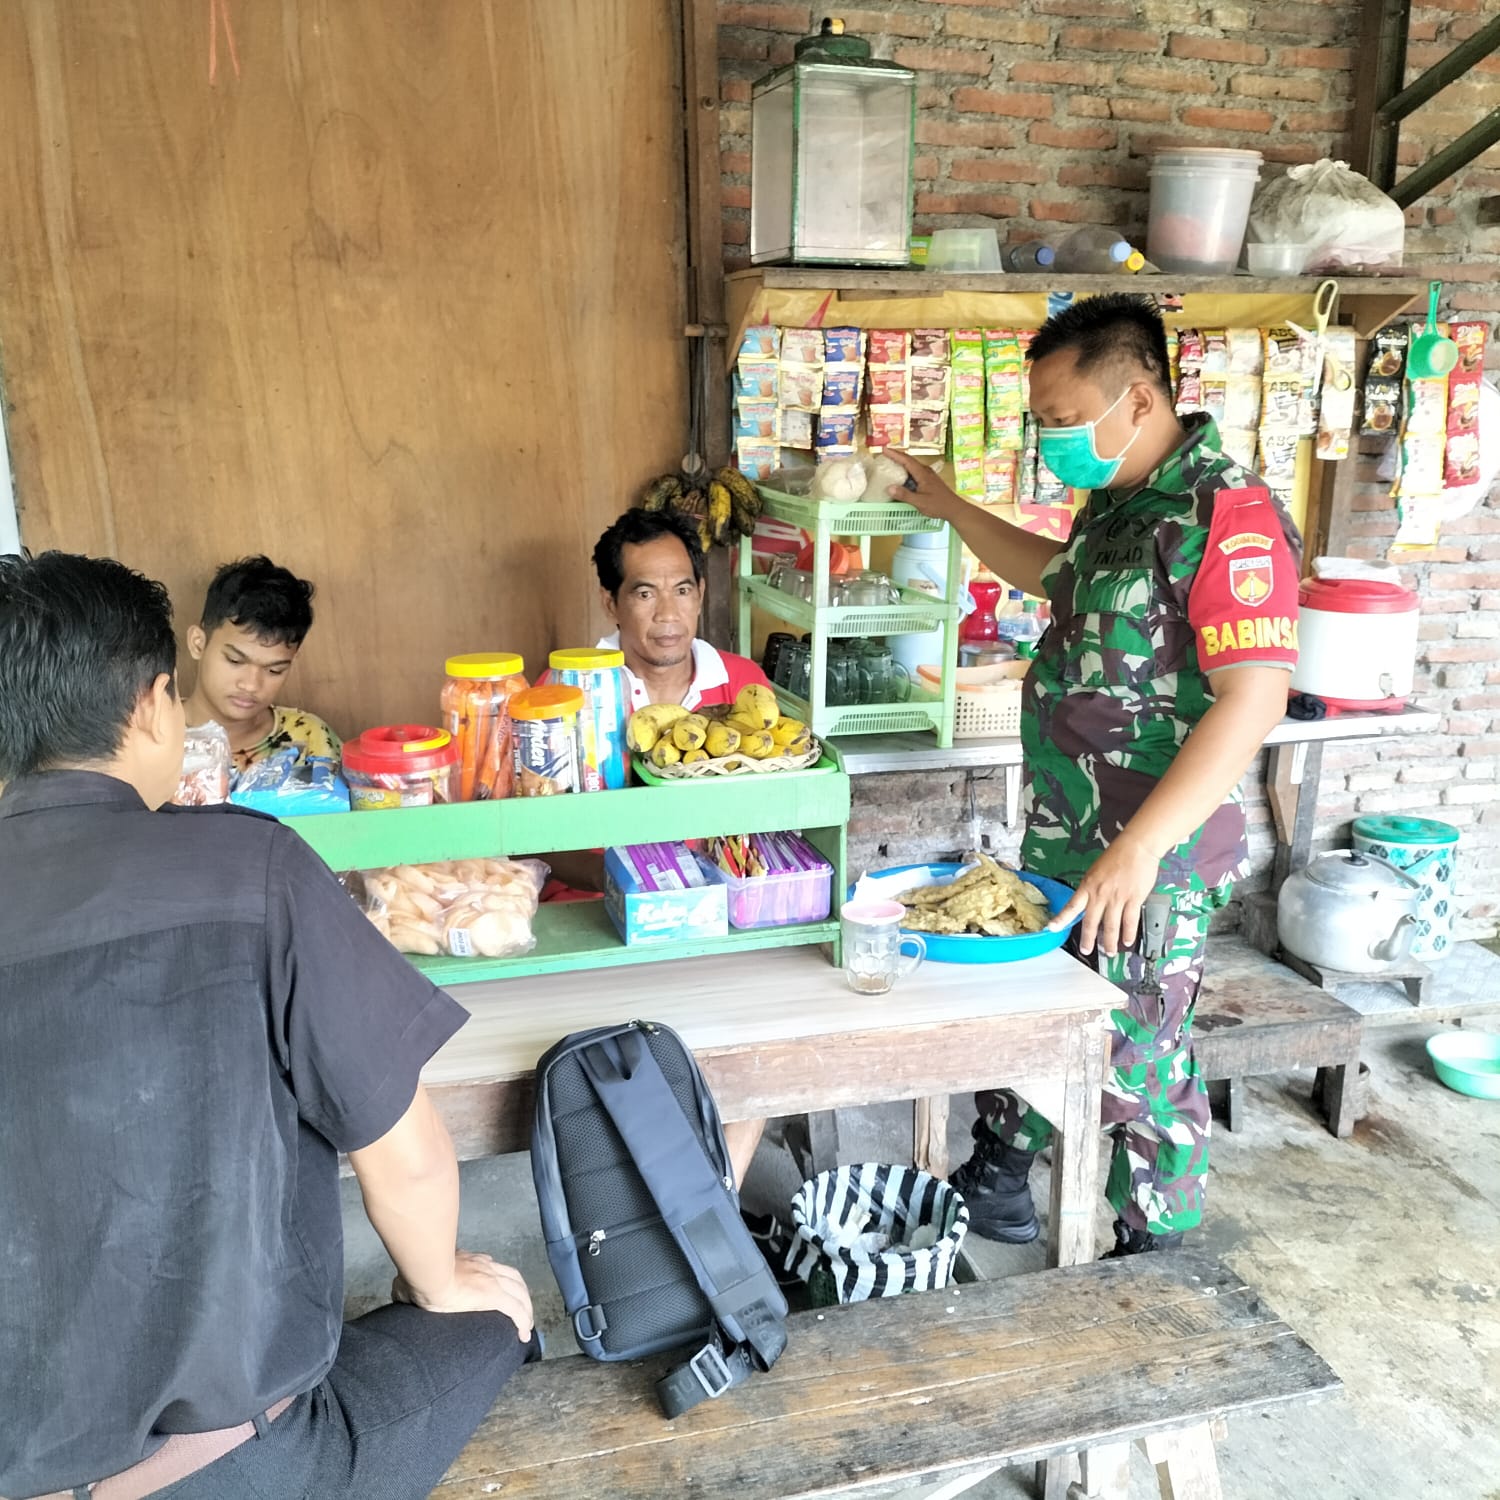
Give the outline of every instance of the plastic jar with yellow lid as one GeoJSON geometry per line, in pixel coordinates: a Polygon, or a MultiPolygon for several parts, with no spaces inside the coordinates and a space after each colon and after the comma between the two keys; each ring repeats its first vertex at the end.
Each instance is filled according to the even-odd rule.
{"type": "Polygon", "coordinates": [[[629,779],[629,757],[626,742],[626,728],[631,708],[623,652],[614,648],[570,648],[551,652],[549,660],[548,682],[577,687],[583,692],[585,701],[579,724],[580,790],[589,791],[625,788],[629,779]]]}
{"type": "Polygon", "coordinates": [[[457,801],[502,799],[514,794],[513,736],[509,705],[516,694],[529,688],[522,657],[513,653],[473,653],[447,658],[441,701],[444,724],[458,748],[459,760],[457,801]]]}

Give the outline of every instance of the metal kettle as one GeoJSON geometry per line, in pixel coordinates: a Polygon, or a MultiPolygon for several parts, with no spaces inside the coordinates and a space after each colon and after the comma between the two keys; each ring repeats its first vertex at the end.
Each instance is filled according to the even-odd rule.
{"type": "Polygon", "coordinates": [[[1379,974],[1407,958],[1415,932],[1421,884],[1382,859],[1349,850],[1336,850],[1320,855],[1285,880],[1278,895],[1278,934],[1282,947],[1296,957],[1326,969],[1359,974],[1379,974]]]}

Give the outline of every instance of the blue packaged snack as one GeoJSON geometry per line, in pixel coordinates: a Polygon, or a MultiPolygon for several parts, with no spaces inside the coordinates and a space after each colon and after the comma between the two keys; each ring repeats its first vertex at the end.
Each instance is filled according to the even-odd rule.
{"type": "Polygon", "coordinates": [[[230,792],[229,802],[280,818],[350,811],[349,787],[339,774],[336,762],[324,757],[303,757],[296,747],[288,747],[239,773],[230,792]]]}

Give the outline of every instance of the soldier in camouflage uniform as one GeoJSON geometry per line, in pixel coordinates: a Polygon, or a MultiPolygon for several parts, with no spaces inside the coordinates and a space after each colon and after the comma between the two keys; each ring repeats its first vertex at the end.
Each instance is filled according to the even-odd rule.
{"type": "MultiPolygon", "coordinates": [[[[1282,502],[1260,480],[1225,457],[1208,416],[1177,417],[1171,393],[1164,330],[1154,307],[1134,297],[1100,297],[1076,304],[1046,324],[1031,347],[1031,406],[1041,425],[1041,451],[1058,478],[1090,493],[1064,546],[1032,536],[966,503],[913,464],[914,504],[953,523],[982,561],[1013,584],[1050,597],[1053,615],[1026,683],[1022,724],[1028,790],[1022,866],[1078,889],[1063,918],[1084,913],[1069,946],[1122,991],[1104,1092],[1103,1119],[1115,1144],[1105,1193],[1116,1214],[1117,1255],[1170,1247],[1202,1219],[1210,1111],[1189,1043],[1209,921],[1246,867],[1245,823],[1237,784],[1272,726],[1282,717],[1295,651],[1299,538],[1282,502]],[[1154,889],[1171,895],[1173,912],[1159,974],[1163,999],[1136,994],[1144,974],[1136,937],[1140,907],[1154,889]]],[[[969,1199],[975,1231],[1015,1243],[1039,1232],[1027,1179],[1034,1154],[1051,1140],[1051,1124],[1010,1090],[978,1094],[974,1157],[952,1176],[969,1199]]]]}

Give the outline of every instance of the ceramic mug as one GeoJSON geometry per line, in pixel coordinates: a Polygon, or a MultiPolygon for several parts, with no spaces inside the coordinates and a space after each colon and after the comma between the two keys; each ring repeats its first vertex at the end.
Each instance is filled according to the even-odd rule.
{"type": "Polygon", "coordinates": [[[844,905],[840,916],[846,983],[855,993],[877,995],[889,992],[897,981],[907,977],[919,966],[926,954],[925,940],[919,935],[901,932],[901,925],[906,913],[901,903],[887,900],[856,900],[844,905]],[[911,954],[902,951],[908,948],[915,949],[911,954]]]}

